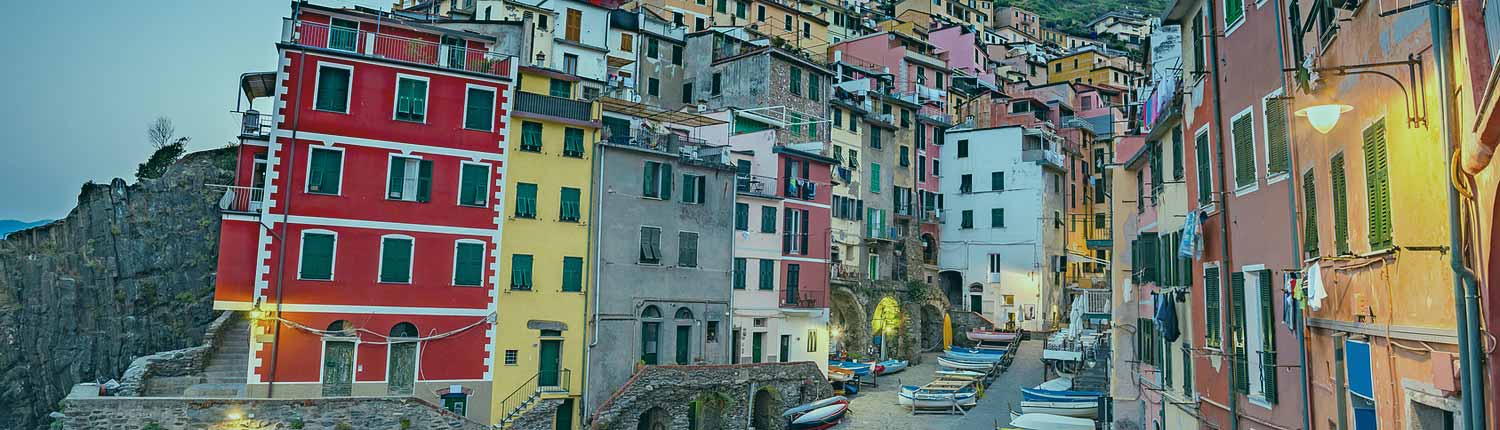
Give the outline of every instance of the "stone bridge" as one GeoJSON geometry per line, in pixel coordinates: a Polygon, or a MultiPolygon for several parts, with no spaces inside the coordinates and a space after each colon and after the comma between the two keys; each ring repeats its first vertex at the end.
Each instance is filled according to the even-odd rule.
{"type": "Polygon", "coordinates": [[[781,430],[786,425],[779,416],[788,408],[832,396],[831,386],[814,362],[720,365],[648,366],[637,372],[628,383],[603,403],[589,420],[591,429],[669,429],[688,428],[708,430],[754,429],[765,430],[781,430]]]}

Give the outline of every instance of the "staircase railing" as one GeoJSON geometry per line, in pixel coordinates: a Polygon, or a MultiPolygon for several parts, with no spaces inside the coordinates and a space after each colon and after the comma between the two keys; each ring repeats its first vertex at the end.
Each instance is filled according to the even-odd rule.
{"type": "Polygon", "coordinates": [[[553,371],[544,371],[534,374],[508,395],[501,402],[503,415],[501,422],[507,424],[512,422],[523,413],[530,409],[540,395],[545,392],[564,393],[569,391],[571,375],[571,369],[560,369],[553,371]]]}
{"type": "Polygon", "coordinates": [[[506,414],[504,418],[508,420],[518,413],[518,409],[523,409],[522,406],[532,398],[537,392],[537,385],[538,379],[541,374],[539,372],[528,379],[501,401],[502,406],[501,410],[506,414]]]}

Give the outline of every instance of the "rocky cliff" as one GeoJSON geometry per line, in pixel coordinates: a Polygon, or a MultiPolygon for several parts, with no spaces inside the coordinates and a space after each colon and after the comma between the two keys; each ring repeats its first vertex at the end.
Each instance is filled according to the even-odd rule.
{"type": "Polygon", "coordinates": [[[215,316],[211,311],[219,229],[218,195],[204,184],[230,184],[235,167],[234,148],[191,153],[174,164],[163,177],[129,185],[119,178],[108,185],[89,183],[82,186],[77,205],[63,220],[14,233],[0,242],[0,429],[44,428],[51,421],[48,417],[75,382],[117,379],[135,357],[197,344],[206,326],[215,316]]]}

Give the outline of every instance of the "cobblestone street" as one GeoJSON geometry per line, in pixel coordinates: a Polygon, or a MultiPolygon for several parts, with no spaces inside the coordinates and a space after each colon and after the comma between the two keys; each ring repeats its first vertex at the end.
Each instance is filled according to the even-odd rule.
{"type": "Polygon", "coordinates": [[[878,379],[879,387],[869,387],[851,399],[851,414],[842,424],[833,428],[840,430],[960,429],[992,429],[1008,423],[1010,406],[1019,404],[1021,397],[1019,387],[1039,385],[1043,378],[1043,365],[1040,359],[1040,343],[1029,341],[1022,344],[1012,366],[987,389],[977,406],[968,411],[967,415],[943,415],[935,414],[911,415],[908,409],[897,405],[897,392],[901,384],[920,385],[935,379],[938,353],[925,353],[923,363],[891,376],[878,379]]]}

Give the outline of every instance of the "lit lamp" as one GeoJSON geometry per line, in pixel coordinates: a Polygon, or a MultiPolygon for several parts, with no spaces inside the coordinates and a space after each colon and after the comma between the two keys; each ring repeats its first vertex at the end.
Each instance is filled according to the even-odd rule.
{"type": "Polygon", "coordinates": [[[1322,134],[1326,134],[1336,125],[1342,114],[1352,110],[1352,106],[1341,104],[1325,104],[1306,107],[1295,112],[1295,115],[1299,117],[1305,117],[1311,126],[1322,134]]]}

